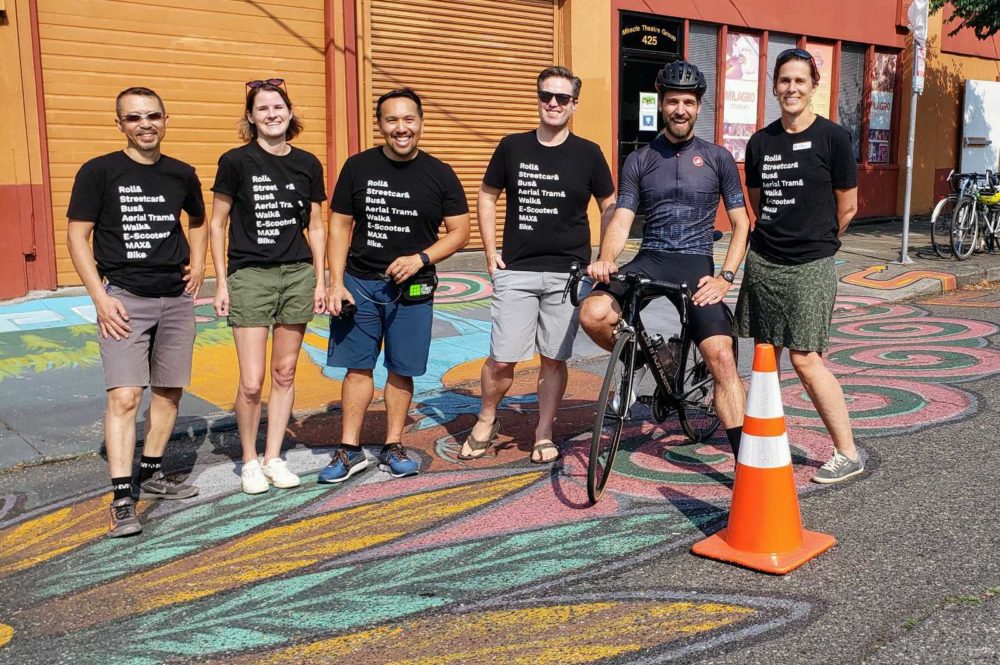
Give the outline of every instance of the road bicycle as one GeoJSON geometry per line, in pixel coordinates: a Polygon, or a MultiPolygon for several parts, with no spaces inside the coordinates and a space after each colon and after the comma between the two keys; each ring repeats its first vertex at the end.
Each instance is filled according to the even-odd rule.
{"type": "MultiPolygon", "coordinates": [[[[707,440],[720,425],[714,405],[714,379],[691,336],[689,326],[689,310],[694,306],[689,285],[657,281],[632,273],[615,273],[611,278],[625,285],[621,317],[614,331],[614,344],[598,400],[588,462],[587,490],[591,502],[595,503],[600,499],[608,480],[631,407],[636,402],[649,406],[655,419],[661,423],[675,413],[685,434],[695,442],[707,440]],[[649,302],[660,297],[667,297],[677,309],[680,320],[680,333],[666,341],[659,334],[647,334],[639,314],[649,302]],[[656,385],[653,395],[633,396],[639,387],[636,373],[644,366],[650,369],[656,385]]],[[[566,288],[575,307],[579,305],[579,284],[586,272],[574,263],[566,288]]],[[[723,303],[728,321],[733,324],[732,310],[723,303]]],[[[734,335],[732,342],[734,358],[738,352],[738,340],[734,335]]]]}
{"type": "Polygon", "coordinates": [[[968,259],[974,251],[980,248],[991,253],[1000,250],[1000,184],[1000,177],[988,170],[985,174],[968,174],[968,182],[961,190],[956,202],[952,216],[950,234],[952,251],[957,259],[962,260],[968,259]]]}

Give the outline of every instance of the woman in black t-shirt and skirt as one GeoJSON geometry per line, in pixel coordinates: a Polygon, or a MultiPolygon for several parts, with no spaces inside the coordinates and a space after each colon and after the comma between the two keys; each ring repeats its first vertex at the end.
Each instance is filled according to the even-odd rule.
{"type": "Polygon", "coordinates": [[[299,485],[299,478],[289,470],[279,454],[294,401],[294,375],[306,328],[314,315],[325,313],[325,228],[320,214],[325,195],[322,165],[314,155],[287,143],[302,130],[281,79],[248,82],[244,117],[240,125],[240,136],[247,144],[221,155],[215,182],[211,226],[211,248],[217,279],[214,308],[233,328],[240,374],[235,407],[243,455],[242,490],[250,495],[268,491],[270,485],[286,489],[299,485]],[[256,447],[269,334],[271,338],[270,390],[264,460],[258,460],[256,447]],[[224,258],[227,223],[229,246],[224,258]]]}
{"type": "Polygon", "coordinates": [[[791,363],[832,438],[836,452],[812,479],[818,483],[835,483],[862,473],[865,461],[855,446],[843,389],[824,363],[837,287],[833,258],[840,246],[839,236],[845,231],[857,210],[857,166],[849,131],[812,112],[810,105],[819,83],[819,70],[812,56],[804,49],[789,49],[778,55],[773,76],[773,91],[781,109],[781,117],[752,136],[747,147],[745,166],[749,199],[758,219],[751,236],[736,313],[738,334],[775,346],[779,360],[782,348],[788,347],[791,363]]]}

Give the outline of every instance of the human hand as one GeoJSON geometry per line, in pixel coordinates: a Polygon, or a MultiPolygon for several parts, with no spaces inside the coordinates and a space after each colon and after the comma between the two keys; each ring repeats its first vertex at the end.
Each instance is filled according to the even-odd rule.
{"type": "Polygon", "coordinates": [[[720,276],[713,276],[709,275],[701,278],[698,283],[698,289],[692,297],[692,301],[695,305],[704,306],[721,302],[731,288],[732,284],[720,276]]]}
{"type": "Polygon", "coordinates": [[[193,297],[191,298],[197,298],[204,281],[205,273],[205,265],[190,265],[185,267],[185,273],[183,279],[186,283],[184,293],[193,297]]]}
{"type": "Polygon", "coordinates": [[[423,266],[423,262],[419,255],[416,254],[412,255],[399,257],[389,265],[386,271],[386,275],[396,283],[401,284],[419,271],[423,266]]]}
{"type": "Polygon", "coordinates": [[[356,305],[353,295],[342,285],[332,285],[326,292],[326,311],[333,316],[337,317],[341,314],[343,301],[346,301],[356,305]]]}
{"type": "Polygon", "coordinates": [[[110,337],[119,340],[127,338],[132,329],[129,324],[129,316],[123,303],[119,299],[106,295],[95,301],[95,307],[100,334],[106,339],[110,337]]]}
{"type": "Polygon", "coordinates": [[[506,267],[499,253],[495,252],[486,254],[486,265],[488,273],[492,277],[497,269],[505,269],[506,267]]]}
{"type": "Polygon", "coordinates": [[[598,260],[587,266],[587,274],[594,281],[608,284],[612,275],[618,272],[618,265],[613,261],[606,261],[598,260]]]}
{"type": "Polygon", "coordinates": [[[215,312],[218,317],[228,316],[230,309],[230,302],[227,284],[217,280],[216,292],[213,301],[213,305],[215,312]]]}
{"type": "Polygon", "coordinates": [[[327,309],[326,296],[327,298],[327,290],[325,286],[319,283],[318,282],[314,292],[314,314],[322,314],[326,313],[327,309]]]}

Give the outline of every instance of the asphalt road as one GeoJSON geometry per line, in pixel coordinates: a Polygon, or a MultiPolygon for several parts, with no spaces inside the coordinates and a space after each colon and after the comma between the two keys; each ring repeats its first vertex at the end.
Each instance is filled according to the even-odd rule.
{"type": "MultiPolygon", "coordinates": [[[[104,461],[94,456],[0,473],[0,542],[12,549],[0,554],[0,645],[0,663],[217,661],[244,662],[235,656],[259,656],[259,662],[395,662],[411,657],[446,662],[929,663],[1000,663],[1000,516],[997,376],[1000,372],[1000,288],[943,296],[938,304],[898,305],[840,322],[840,345],[832,351],[857,414],[858,441],[869,456],[868,469],[861,478],[832,488],[798,483],[805,527],[836,536],[837,546],[789,575],[776,578],[689,555],[690,544],[723,526],[728,499],[722,443],[690,465],[674,427],[658,432],[668,442],[644,458],[650,430],[644,429],[625,459],[632,465],[611,478],[610,496],[592,509],[581,502],[575,453],[587,430],[575,413],[593,392],[601,364],[594,360],[574,368],[565,420],[571,436],[564,465],[550,471],[524,463],[523,422],[495,461],[464,472],[475,482],[449,480],[455,467],[431,466],[420,478],[426,492],[368,474],[317,499],[328,504],[286,505],[259,522],[222,504],[240,501],[232,462],[238,447],[232,432],[172,444],[171,467],[201,477],[204,513],[183,531],[174,524],[190,511],[159,505],[150,510],[144,538],[108,545],[96,520],[89,538],[57,511],[81,506],[106,485],[104,461]],[[421,522],[455,508],[459,499],[409,506],[434,492],[481,492],[535,473],[542,479],[499,500],[499,509],[421,522]],[[259,571],[270,561],[294,562],[355,528],[370,540],[351,553],[342,549],[302,564],[305,575],[286,568],[268,577],[259,571]],[[363,503],[384,502],[355,522],[331,523],[315,534],[300,526],[363,503]],[[382,522],[407,519],[411,535],[402,549],[376,540],[382,522]],[[314,582],[339,570],[407,577],[362,588],[354,579],[314,582]],[[549,516],[532,513],[555,495],[560,500],[549,516]],[[286,541],[270,549],[269,534],[282,529],[286,541]],[[663,459],[689,473],[667,477],[663,459]],[[358,638],[348,646],[329,642],[340,633],[358,638]],[[239,614],[255,604],[267,610],[262,616],[239,614]],[[65,529],[45,548],[46,529],[65,529]],[[402,630],[386,644],[383,627],[402,630]],[[251,557],[252,569],[237,566],[240,555],[251,557]],[[257,539],[239,551],[243,532],[257,539]],[[214,528],[217,541],[197,541],[214,528]],[[207,585],[215,595],[196,599],[207,585]]],[[[807,475],[829,455],[808,413],[789,400],[785,397],[795,464],[807,475]]],[[[316,447],[336,424],[318,421],[298,427],[296,440],[316,447]]],[[[326,451],[297,445],[289,457],[303,471],[321,466],[326,451]]],[[[316,485],[304,485],[298,495],[269,493],[269,500],[292,502],[316,485]]],[[[441,452],[445,432],[431,429],[430,446],[441,452]]],[[[457,439],[471,424],[467,417],[447,433],[457,439]]],[[[515,402],[509,419],[531,411],[515,402]]],[[[514,388],[528,393],[530,372],[514,388]]]]}

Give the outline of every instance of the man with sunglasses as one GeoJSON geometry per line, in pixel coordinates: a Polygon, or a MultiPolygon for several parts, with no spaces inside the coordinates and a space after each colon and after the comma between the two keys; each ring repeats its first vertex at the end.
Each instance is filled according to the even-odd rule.
{"type": "MultiPolygon", "coordinates": [[[[722,302],[733,282],[745,252],[749,226],[740,179],[734,159],[726,149],[695,136],[694,129],[707,83],[697,67],[685,61],[674,61],[659,71],[655,84],[665,129],[649,144],[627,156],[619,183],[617,207],[604,233],[598,259],[588,267],[588,274],[598,283],[581,307],[581,324],[593,341],[609,351],[614,345],[614,330],[620,318],[624,285],[609,278],[619,270],[616,261],[623,249],[637,211],[641,208],[645,215],[642,244],[637,256],[620,270],[668,282],[689,284],[695,292],[690,317],[693,337],[715,380],[714,404],[735,456],[741,436],[745,397],[732,350],[732,329],[722,302]],[[734,232],[720,273],[714,275],[713,246],[714,221],[721,197],[734,232]]],[[[637,371],[634,382],[640,381],[645,365],[637,371]]]]}
{"type": "Polygon", "coordinates": [[[571,133],[569,125],[578,105],[582,81],[565,67],[549,67],[537,76],[539,125],[534,130],[503,137],[488,165],[478,198],[478,223],[485,250],[488,270],[493,280],[492,326],[490,355],[481,371],[482,403],[478,418],[458,457],[475,460],[484,455],[501,428],[495,410],[512,385],[515,365],[531,359],[536,352],[541,356],[537,390],[539,415],[530,461],[541,464],[557,460],[560,453],[553,439],[553,424],[567,384],[566,361],[570,358],[579,322],[574,306],[562,297],[572,264],[587,265],[591,254],[590,228],[587,211],[592,197],[596,200],[604,222],[611,215],[615,198],[611,172],[599,146],[571,133]],[[502,253],[497,252],[495,226],[497,200],[502,190],[508,192],[502,253]]]}
{"type": "Polygon", "coordinates": [[[183,389],[190,381],[195,326],[193,304],[204,279],[207,240],[202,189],[192,166],[162,154],[159,148],[169,120],[160,97],[149,88],[135,87],[121,91],[116,100],[116,125],[128,140],[126,148],[91,160],[82,166],[75,179],[68,209],[68,242],[71,259],[95,306],[107,393],[107,406],[104,420],[105,442],[113,492],[109,537],[120,537],[142,532],[135,506],[136,498],[181,499],[196,496],[199,488],[165,476],[161,471],[162,457],[174,425],[183,389]],[[151,398],[138,477],[133,479],[136,418],[145,386],[151,386],[151,398]],[[181,210],[189,216],[190,248],[181,225],[181,210]]]}

